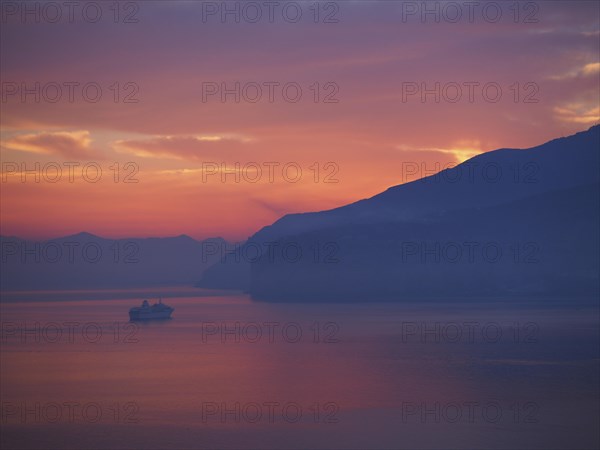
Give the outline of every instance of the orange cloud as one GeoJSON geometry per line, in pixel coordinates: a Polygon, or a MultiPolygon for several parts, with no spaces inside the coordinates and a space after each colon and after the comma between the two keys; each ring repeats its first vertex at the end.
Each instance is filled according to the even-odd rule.
{"type": "Polygon", "coordinates": [[[20,134],[1,142],[2,146],[8,149],[38,154],[63,156],[71,158],[75,157],[80,159],[92,156],[90,145],[92,141],[89,131],[83,130],[77,131],[69,131],[43,132],[27,134],[20,134]]]}
{"type": "Polygon", "coordinates": [[[112,143],[113,149],[118,152],[132,154],[139,157],[148,158],[166,159],[187,160],[200,160],[209,158],[222,157],[226,154],[230,155],[237,151],[242,150],[245,144],[251,141],[251,139],[220,135],[214,135],[210,136],[157,136],[147,139],[128,139],[118,140],[112,143]]]}
{"type": "Polygon", "coordinates": [[[584,102],[580,102],[576,103],[571,103],[564,106],[559,106],[554,108],[554,111],[557,115],[558,119],[564,122],[586,124],[592,125],[600,121],[600,107],[584,102]]]}
{"type": "Polygon", "coordinates": [[[570,79],[582,76],[585,77],[589,76],[596,75],[600,72],[600,62],[592,62],[584,65],[580,67],[575,68],[567,72],[560,75],[553,75],[548,77],[548,79],[557,81],[561,81],[570,79]]]}
{"type": "Polygon", "coordinates": [[[446,148],[412,148],[402,145],[397,147],[398,149],[403,151],[436,152],[449,155],[457,164],[465,161],[483,152],[480,141],[476,140],[461,140],[446,148]]]}

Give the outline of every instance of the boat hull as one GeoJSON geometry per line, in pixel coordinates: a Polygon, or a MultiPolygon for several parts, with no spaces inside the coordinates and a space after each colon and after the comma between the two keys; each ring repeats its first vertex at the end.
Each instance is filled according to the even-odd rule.
{"type": "Polygon", "coordinates": [[[134,321],[139,320],[147,320],[166,319],[170,319],[173,309],[162,311],[148,311],[130,310],[129,313],[130,320],[134,321]]]}

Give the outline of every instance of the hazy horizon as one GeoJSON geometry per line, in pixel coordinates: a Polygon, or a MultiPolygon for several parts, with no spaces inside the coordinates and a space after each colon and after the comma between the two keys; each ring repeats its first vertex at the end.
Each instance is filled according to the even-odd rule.
{"type": "MultiPolygon", "coordinates": [[[[15,235],[9,236],[33,241],[39,241],[55,239],[85,234],[90,234],[96,237],[107,239],[115,239],[119,240],[128,239],[176,238],[181,237],[189,237],[195,240],[199,241],[215,239],[224,239],[232,243],[239,243],[243,242],[253,234],[272,222],[268,222],[261,225],[244,238],[239,240],[231,239],[221,235],[209,236],[202,236],[184,233],[165,235],[127,235],[99,234],[85,230],[81,230],[71,233],[63,235],[37,235],[33,236],[21,235],[15,235]]],[[[446,168],[450,168],[468,161],[478,155],[474,155],[473,157],[453,163],[449,163],[439,170],[424,173],[418,172],[418,178],[403,181],[385,188],[381,192],[393,187],[409,183],[428,176],[434,176],[446,168]]],[[[363,200],[370,197],[360,197],[349,202],[348,204],[363,200]]],[[[289,211],[289,213],[314,212],[319,212],[314,210],[306,211],[289,211]]],[[[573,132],[575,134],[587,131],[590,128],[586,128],[573,132]]],[[[345,204],[336,205],[329,209],[333,209],[347,205],[345,204]]],[[[550,141],[568,136],[554,136],[550,141]]],[[[491,149],[482,152],[481,154],[502,149],[491,149]]],[[[525,151],[531,148],[517,148],[515,149],[525,151]]],[[[531,147],[536,147],[544,143],[539,143],[531,147]]],[[[8,235],[0,233],[0,236],[8,237],[8,235]]],[[[591,127],[599,126],[597,123],[591,127]]],[[[407,176],[401,173],[400,176],[407,176]]],[[[284,216],[275,218],[276,220],[284,216]]],[[[379,194],[380,192],[375,193],[375,195],[379,194]]]]}

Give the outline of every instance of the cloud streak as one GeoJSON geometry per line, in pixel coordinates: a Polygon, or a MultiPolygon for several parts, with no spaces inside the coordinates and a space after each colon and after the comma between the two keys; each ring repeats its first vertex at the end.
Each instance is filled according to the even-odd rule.
{"type": "Polygon", "coordinates": [[[217,135],[207,136],[156,136],[145,139],[126,139],[118,140],[112,143],[113,149],[118,152],[131,154],[142,158],[169,159],[195,161],[209,160],[243,152],[250,139],[235,138],[217,135]]]}
{"type": "Polygon", "coordinates": [[[19,134],[2,142],[2,146],[8,149],[37,154],[59,156],[67,158],[85,159],[94,156],[90,146],[92,141],[89,131],[82,130],[76,131],[65,131],[43,132],[24,134],[19,134]]]}

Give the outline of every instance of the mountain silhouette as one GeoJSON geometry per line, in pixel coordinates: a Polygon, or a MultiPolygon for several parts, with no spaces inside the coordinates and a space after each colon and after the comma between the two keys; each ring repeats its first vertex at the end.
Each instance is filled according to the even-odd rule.
{"type": "MultiPolygon", "coordinates": [[[[1,290],[80,289],[123,288],[182,285],[191,285],[201,276],[203,269],[218,261],[217,256],[205,254],[203,243],[185,235],[174,237],[155,238],[107,239],[85,232],[73,235],[44,241],[31,241],[13,237],[0,237],[1,261],[0,269],[1,281],[1,290]]],[[[225,246],[226,242],[220,238],[210,239],[211,244],[219,243],[225,246]]]]}
{"type": "Polygon", "coordinates": [[[406,298],[500,296],[598,296],[598,255],[600,156],[600,125],[586,131],[554,140],[530,149],[503,149],[487,152],[437,174],[391,188],[373,197],[327,211],[287,215],[259,231],[246,242],[245,246],[264,249],[260,257],[252,259],[229,255],[205,271],[199,285],[205,287],[247,289],[255,299],[317,301],[387,299],[399,301],[406,298]],[[293,249],[294,257],[278,251],[272,249],[293,249]],[[299,248],[303,257],[295,256],[299,248]]]}

